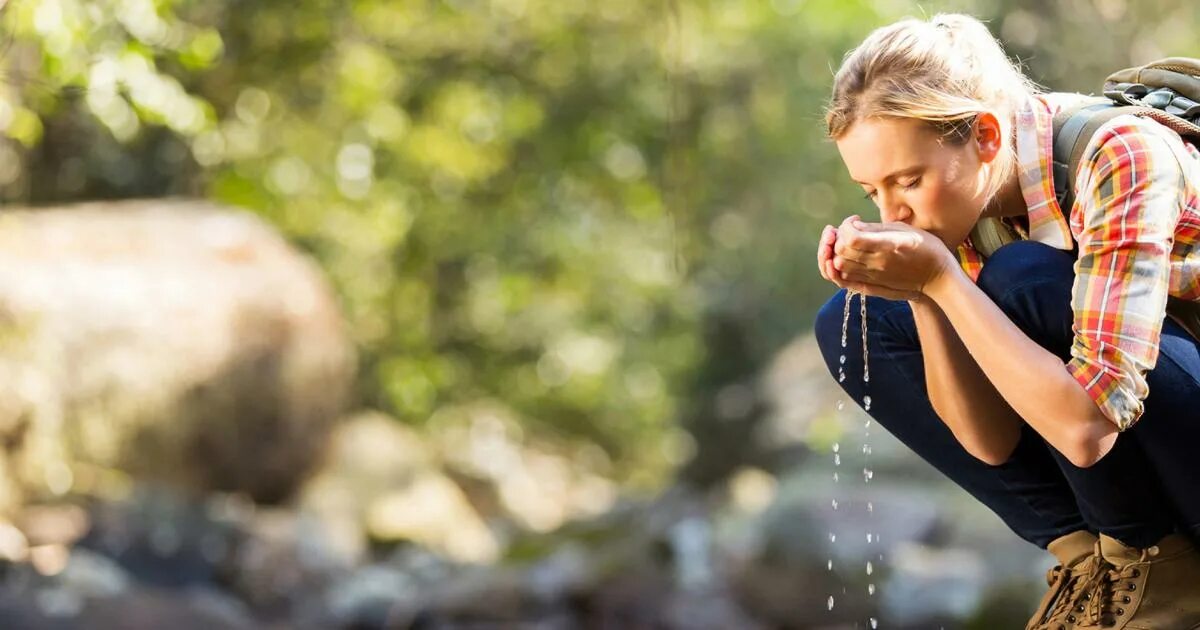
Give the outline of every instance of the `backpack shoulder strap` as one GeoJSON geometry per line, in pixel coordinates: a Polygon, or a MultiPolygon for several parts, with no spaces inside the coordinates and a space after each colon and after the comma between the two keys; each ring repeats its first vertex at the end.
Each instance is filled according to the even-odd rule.
{"type": "Polygon", "coordinates": [[[1054,116],[1053,163],[1052,175],[1056,198],[1064,213],[1069,213],[1074,197],[1073,185],[1084,151],[1090,140],[1103,125],[1116,116],[1129,114],[1153,120],[1173,130],[1186,140],[1200,146],[1200,126],[1161,110],[1149,106],[1126,105],[1107,100],[1077,105],[1060,111],[1054,116]]]}
{"type": "Polygon", "coordinates": [[[1118,115],[1129,113],[1129,108],[1120,106],[1107,98],[1101,101],[1087,102],[1062,110],[1055,114],[1053,121],[1053,158],[1052,175],[1056,198],[1064,213],[1069,213],[1074,200],[1074,183],[1083,152],[1092,137],[1102,125],[1118,115]]]}

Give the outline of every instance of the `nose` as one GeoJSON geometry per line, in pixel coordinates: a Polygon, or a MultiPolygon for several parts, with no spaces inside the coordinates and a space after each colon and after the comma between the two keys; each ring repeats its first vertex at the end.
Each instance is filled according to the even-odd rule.
{"type": "Polygon", "coordinates": [[[900,196],[895,194],[881,194],[877,196],[877,202],[882,222],[899,222],[903,221],[911,216],[911,211],[905,204],[900,196]]]}

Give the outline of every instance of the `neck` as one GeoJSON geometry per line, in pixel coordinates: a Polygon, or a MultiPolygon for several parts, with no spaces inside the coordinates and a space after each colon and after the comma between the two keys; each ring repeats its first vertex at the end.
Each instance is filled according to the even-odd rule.
{"type": "Polygon", "coordinates": [[[1012,174],[982,212],[982,216],[993,217],[1025,216],[1029,213],[1021,188],[1017,171],[1015,168],[1012,174]]]}

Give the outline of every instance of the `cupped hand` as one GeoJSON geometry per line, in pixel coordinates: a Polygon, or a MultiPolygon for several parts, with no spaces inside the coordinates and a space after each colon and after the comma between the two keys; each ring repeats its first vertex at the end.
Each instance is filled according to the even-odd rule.
{"type": "MultiPolygon", "coordinates": [[[[921,292],[897,289],[887,286],[843,276],[843,272],[835,264],[838,258],[836,251],[840,234],[853,234],[856,230],[851,226],[846,230],[828,225],[822,231],[818,247],[817,261],[819,271],[824,279],[850,291],[891,300],[906,300],[913,301],[925,299],[921,292]]],[[[852,215],[843,222],[843,228],[861,218],[856,215],[852,215]]]]}
{"type": "Polygon", "coordinates": [[[919,299],[914,296],[924,296],[931,285],[958,266],[954,256],[940,239],[927,231],[899,222],[877,223],[862,222],[856,215],[847,218],[837,230],[832,249],[831,276],[849,287],[860,285],[886,288],[899,294],[910,296],[904,299],[919,299]]]}

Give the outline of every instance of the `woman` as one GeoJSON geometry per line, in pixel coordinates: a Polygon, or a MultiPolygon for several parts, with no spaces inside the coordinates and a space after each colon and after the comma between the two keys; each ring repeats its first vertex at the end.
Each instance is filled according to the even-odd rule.
{"type": "Polygon", "coordinates": [[[964,15],[939,15],[927,21],[906,20],[877,30],[848,55],[836,76],[826,123],[850,176],[877,206],[882,223],[865,223],[857,215],[822,231],[817,262],[823,277],[842,288],[818,313],[815,333],[832,374],[843,352],[848,357],[841,385],[856,402],[872,396],[871,416],[922,457],[994,511],[1019,536],[1054,553],[1059,563],[1048,575],[1050,588],[1026,628],[1200,628],[1200,458],[1192,454],[1200,441],[1200,344],[1164,312],[1168,297],[1200,302],[1200,152],[1157,122],[1121,115],[1097,130],[1079,168],[1074,206],[1061,209],[1054,197],[1051,169],[1052,116],[1079,95],[1042,93],[1011,63],[982,23],[964,15]],[[863,384],[857,354],[841,350],[842,315],[848,289],[866,295],[871,381],[863,384]],[[981,217],[999,217],[1021,236],[984,258],[967,237],[981,217]]]}

